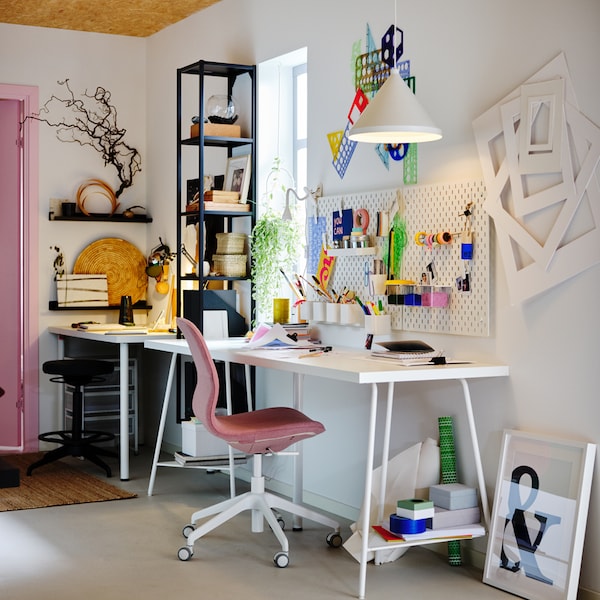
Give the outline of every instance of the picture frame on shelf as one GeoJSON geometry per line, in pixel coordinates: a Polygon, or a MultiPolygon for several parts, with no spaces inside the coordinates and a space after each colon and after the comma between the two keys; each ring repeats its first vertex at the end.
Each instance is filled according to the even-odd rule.
{"type": "Polygon", "coordinates": [[[200,181],[198,177],[194,179],[190,179],[186,181],[186,205],[190,205],[194,203],[199,201],[200,195],[200,181]]]}
{"type": "Polygon", "coordinates": [[[224,190],[239,192],[240,196],[239,202],[245,204],[248,199],[248,195],[251,173],[251,155],[247,154],[228,158],[225,179],[224,190]]]}
{"type": "Polygon", "coordinates": [[[483,582],[530,600],[576,600],[596,448],[593,443],[568,440],[513,430],[504,430],[483,578],[483,582]]]}

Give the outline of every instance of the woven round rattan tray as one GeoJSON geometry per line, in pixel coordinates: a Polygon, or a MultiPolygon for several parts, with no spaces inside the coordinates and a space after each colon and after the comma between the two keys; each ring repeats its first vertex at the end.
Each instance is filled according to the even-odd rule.
{"type": "Polygon", "coordinates": [[[139,249],[128,241],[116,238],[103,238],[92,243],[85,248],[76,259],[73,269],[74,274],[106,274],[107,278],[109,306],[120,305],[121,296],[131,296],[134,304],[146,297],[148,279],[145,271],[146,259],[139,249]]]}

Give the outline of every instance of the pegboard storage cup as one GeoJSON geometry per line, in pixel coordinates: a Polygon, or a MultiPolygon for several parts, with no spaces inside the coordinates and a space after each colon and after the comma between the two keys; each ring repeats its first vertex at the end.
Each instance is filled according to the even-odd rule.
{"type": "Polygon", "coordinates": [[[323,302],[317,302],[319,301],[313,303],[312,312],[312,319],[315,321],[324,322],[326,319],[326,304],[323,302]]]}
{"type": "Polygon", "coordinates": [[[448,306],[451,292],[451,288],[444,286],[420,286],[421,302],[421,306],[444,308],[448,306]]]}
{"type": "Polygon", "coordinates": [[[369,292],[371,296],[376,295],[385,295],[386,291],[387,275],[385,274],[381,274],[369,273],[369,292]]]}
{"type": "Polygon", "coordinates": [[[346,325],[363,326],[363,321],[364,313],[358,304],[339,304],[340,316],[340,323],[346,325]]]}
{"type": "Polygon", "coordinates": [[[311,321],[313,318],[313,305],[316,303],[312,301],[306,301],[298,305],[298,316],[299,316],[298,320],[300,323],[300,314],[302,321],[311,321]]]}
{"type": "Polygon", "coordinates": [[[391,317],[390,313],[385,315],[364,315],[364,327],[367,334],[378,335],[387,334],[391,332],[391,317]]]}
{"type": "Polygon", "coordinates": [[[328,323],[339,323],[340,317],[340,304],[330,302],[326,304],[326,319],[328,323]]]}

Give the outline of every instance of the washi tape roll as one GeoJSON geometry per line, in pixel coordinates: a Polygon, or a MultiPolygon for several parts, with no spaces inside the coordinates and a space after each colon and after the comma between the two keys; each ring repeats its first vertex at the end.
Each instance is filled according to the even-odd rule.
{"type": "Polygon", "coordinates": [[[427,235],[425,232],[421,231],[416,233],[414,238],[415,242],[418,246],[424,246],[427,235]]]}
{"type": "Polygon", "coordinates": [[[354,228],[358,228],[362,229],[362,234],[366,236],[369,223],[369,215],[367,209],[361,208],[354,211],[354,228]]]}
{"type": "Polygon", "coordinates": [[[390,531],[396,535],[411,534],[416,534],[425,532],[427,519],[413,520],[392,514],[390,516],[390,531]]]}
{"type": "Polygon", "coordinates": [[[435,237],[435,241],[440,245],[443,245],[448,244],[452,242],[452,236],[450,232],[444,231],[446,232],[438,232],[435,237]]]}

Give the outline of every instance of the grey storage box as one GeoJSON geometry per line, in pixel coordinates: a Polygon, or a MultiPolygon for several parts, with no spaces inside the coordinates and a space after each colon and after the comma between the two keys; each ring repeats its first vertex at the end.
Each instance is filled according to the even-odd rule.
{"type": "Polygon", "coordinates": [[[450,484],[443,484],[435,485],[430,487],[429,498],[435,505],[450,510],[469,508],[478,506],[477,493],[475,489],[459,483],[454,483],[450,484]]]}

